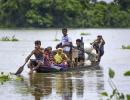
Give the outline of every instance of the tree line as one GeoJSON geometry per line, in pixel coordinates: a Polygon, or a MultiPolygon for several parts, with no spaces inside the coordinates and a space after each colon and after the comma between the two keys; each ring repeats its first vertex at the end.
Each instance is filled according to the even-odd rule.
{"type": "Polygon", "coordinates": [[[0,28],[56,28],[61,27],[80,28],[129,28],[130,26],[130,0],[114,0],[110,3],[106,3],[105,1],[89,0],[0,0],[0,28]]]}

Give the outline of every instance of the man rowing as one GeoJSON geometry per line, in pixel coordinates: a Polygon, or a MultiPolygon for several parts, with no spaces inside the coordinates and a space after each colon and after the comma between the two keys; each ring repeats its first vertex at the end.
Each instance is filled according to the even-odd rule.
{"type": "Polygon", "coordinates": [[[42,65],[44,64],[44,60],[43,53],[44,55],[44,50],[45,49],[41,48],[41,41],[37,40],[36,42],[35,40],[35,49],[29,54],[25,60],[27,63],[28,61],[31,57],[33,54],[35,57],[36,58],[32,61],[31,59],[28,65],[28,68],[30,68],[30,73],[34,72],[32,71],[38,68],[42,65]],[[34,66],[34,64],[35,62],[36,66],[34,66]]]}

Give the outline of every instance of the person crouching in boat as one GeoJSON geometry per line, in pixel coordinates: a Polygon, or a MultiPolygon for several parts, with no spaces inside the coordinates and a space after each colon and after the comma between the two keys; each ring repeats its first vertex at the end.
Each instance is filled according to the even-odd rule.
{"type": "Polygon", "coordinates": [[[101,58],[104,54],[104,48],[105,42],[102,36],[103,35],[98,35],[96,40],[92,43],[90,43],[96,51],[97,55],[98,55],[97,58],[97,62],[100,62],[101,58]]]}
{"type": "Polygon", "coordinates": [[[35,49],[29,54],[25,60],[28,61],[31,57],[33,54],[35,57],[35,59],[31,59],[28,65],[28,68],[30,68],[30,73],[34,72],[32,71],[38,68],[39,67],[44,64],[44,57],[43,56],[44,50],[45,49],[41,48],[41,41],[37,40],[36,42],[35,40],[35,49]],[[35,67],[35,65],[36,65],[36,66],[35,67]]]}
{"type": "Polygon", "coordinates": [[[57,51],[56,55],[54,55],[54,59],[56,64],[54,64],[60,67],[65,68],[68,66],[67,61],[68,59],[65,53],[63,53],[63,49],[62,48],[58,48],[57,51]]]}

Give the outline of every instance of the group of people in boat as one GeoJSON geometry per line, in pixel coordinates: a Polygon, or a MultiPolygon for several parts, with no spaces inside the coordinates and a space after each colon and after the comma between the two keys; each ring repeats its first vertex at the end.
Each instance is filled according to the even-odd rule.
{"type": "MultiPolygon", "coordinates": [[[[72,66],[83,65],[85,60],[84,48],[84,44],[82,40],[83,39],[76,39],[76,46],[73,46],[71,38],[68,36],[67,32],[67,28],[63,28],[62,31],[63,36],[62,37],[61,42],[56,46],[56,50],[52,50],[52,47],[50,46],[46,48],[42,48],[41,46],[41,42],[40,40],[36,40],[35,43],[35,47],[33,51],[29,54],[25,60],[27,63],[30,60],[30,62],[28,64],[28,68],[30,68],[30,72],[32,73],[33,71],[37,69],[41,66],[46,67],[44,66],[49,67],[58,66],[62,68],[66,68],[72,66]],[[73,49],[77,50],[78,52],[78,56],[73,59],[72,55],[73,49]],[[29,59],[31,58],[32,55],[36,56],[35,57],[35,59],[29,59]],[[75,63],[72,64],[72,58],[75,63]]],[[[104,46],[105,42],[101,35],[98,35],[96,40],[92,43],[91,44],[96,51],[97,55],[97,62],[100,62],[101,58],[102,55],[103,57],[104,51],[104,46]]]]}

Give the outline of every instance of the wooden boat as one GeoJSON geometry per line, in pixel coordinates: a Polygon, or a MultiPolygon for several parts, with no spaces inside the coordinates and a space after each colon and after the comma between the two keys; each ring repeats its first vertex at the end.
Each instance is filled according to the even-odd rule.
{"type": "MultiPolygon", "coordinates": [[[[78,66],[65,68],[64,69],[62,68],[57,67],[59,66],[49,67],[43,66],[38,68],[38,69],[35,70],[36,72],[41,73],[46,73],[61,72],[75,71],[79,71],[80,69],[80,71],[88,69],[99,69],[100,68],[99,63],[101,62],[95,62],[96,56],[96,52],[92,47],[90,50],[86,49],[84,49],[84,47],[83,37],[81,37],[82,44],[81,45],[83,46],[81,46],[84,50],[84,53],[88,54],[88,59],[86,60],[90,60],[92,64],[90,65],[83,66],[82,64],[82,66],[78,66]],[[95,52],[94,54],[92,51],[93,49],[95,52]]],[[[78,58],[78,50],[72,49],[72,58],[78,58]]]]}
{"type": "Polygon", "coordinates": [[[43,67],[44,66],[37,68],[39,69],[34,70],[38,73],[49,73],[62,72],[76,71],[81,71],[91,69],[100,69],[100,66],[98,62],[96,63],[91,64],[93,65],[83,66],[79,66],[64,68],[65,69],[61,68],[58,68],[58,69],[54,67],[55,68],[51,67],[47,67],[45,66],[43,67]]]}

